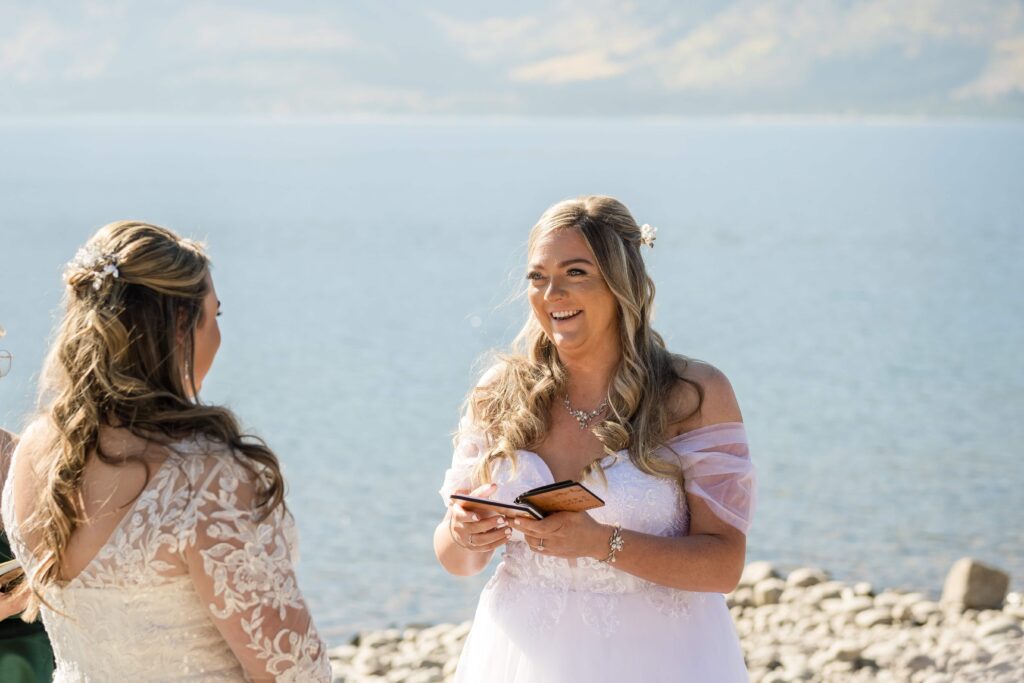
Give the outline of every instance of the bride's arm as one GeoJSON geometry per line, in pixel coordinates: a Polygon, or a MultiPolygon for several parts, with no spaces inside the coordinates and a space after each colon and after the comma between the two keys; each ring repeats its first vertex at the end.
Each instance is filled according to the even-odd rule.
{"type": "Polygon", "coordinates": [[[205,473],[197,494],[198,501],[191,514],[194,531],[186,535],[184,555],[194,587],[214,623],[241,664],[250,681],[275,681],[279,679],[308,682],[328,682],[332,680],[326,646],[318,634],[297,583],[288,536],[292,523],[280,507],[264,518],[254,504],[256,488],[251,473],[227,454],[217,457],[209,472],[205,473]]]}
{"type": "MultiPolygon", "coordinates": [[[[477,574],[487,566],[495,550],[506,543],[511,533],[504,518],[497,515],[481,519],[479,515],[466,511],[459,503],[451,503],[443,519],[436,528],[434,534],[434,544],[435,554],[442,565],[449,573],[458,576],[469,576],[477,574]]],[[[496,488],[491,485],[484,485],[472,491],[465,489],[457,489],[455,493],[467,494],[477,497],[488,497],[496,488]]]]}

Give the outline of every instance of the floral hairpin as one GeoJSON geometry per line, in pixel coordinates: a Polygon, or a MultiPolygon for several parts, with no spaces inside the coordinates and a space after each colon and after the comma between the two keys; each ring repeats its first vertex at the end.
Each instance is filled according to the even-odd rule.
{"type": "Polygon", "coordinates": [[[97,291],[101,288],[108,277],[119,278],[118,264],[119,260],[116,254],[103,254],[96,245],[87,245],[78,250],[72,260],[68,265],[69,268],[78,268],[92,272],[92,288],[97,291]]]}
{"type": "Polygon", "coordinates": [[[647,224],[643,224],[640,228],[640,239],[641,243],[653,249],[656,238],[657,228],[647,224]]]}

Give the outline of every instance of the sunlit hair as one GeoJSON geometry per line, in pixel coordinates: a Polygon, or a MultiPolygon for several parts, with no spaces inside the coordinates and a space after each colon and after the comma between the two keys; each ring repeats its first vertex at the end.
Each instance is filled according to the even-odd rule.
{"type": "MultiPolygon", "coordinates": [[[[622,357],[608,389],[609,410],[605,419],[591,429],[609,456],[626,449],[638,470],[668,479],[682,476],[675,462],[655,456],[655,451],[664,442],[668,425],[690,416],[674,413],[680,404],[676,388],[680,380],[693,387],[697,397],[696,414],[704,397],[702,386],[677,372],[687,361],[668,352],[661,336],[650,327],[655,289],[640,252],[641,230],[626,207],[611,196],[586,196],[557,203],[543,214],[529,235],[528,254],[542,237],[559,230],[577,230],[592,251],[603,278],[618,302],[618,330],[622,357]]],[[[493,375],[472,391],[466,401],[477,425],[488,438],[491,446],[485,457],[479,459],[473,478],[480,483],[490,482],[492,465],[500,458],[508,458],[516,466],[516,451],[539,445],[549,429],[550,410],[566,392],[567,376],[554,345],[532,313],[513,343],[512,353],[502,355],[493,375]]],[[[581,476],[599,469],[596,461],[586,467],[581,476]]]]}
{"type": "MultiPolygon", "coordinates": [[[[102,451],[99,441],[100,427],[122,427],[149,444],[173,448],[177,440],[200,438],[231,450],[258,482],[258,503],[264,516],[283,503],[284,485],[276,455],[259,439],[242,434],[235,416],[225,407],[201,404],[191,371],[196,327],[203,321],[203,299],[209,290],[209,261],[201,245],[163,228],[139,222],[123,221],[101,227],[83,250],[102,260],[76,259],[65,270],[65,310],[45,365],[40,404],[54,437],[49,447],[41,450],[40,470],[46,479],[24,533],[38,558],[26,620],[36,616],[45,587],[62,580],[60,574],[69,540],[81,520],[80,488],[84,468],[90,456],[109,464],[123,464],[102,451]],[[116,275],[102,272],[103,264],[116,264],[116,275]]],[[[142,453],[128,456],[128,460],[142,461],[142,453]]]]}

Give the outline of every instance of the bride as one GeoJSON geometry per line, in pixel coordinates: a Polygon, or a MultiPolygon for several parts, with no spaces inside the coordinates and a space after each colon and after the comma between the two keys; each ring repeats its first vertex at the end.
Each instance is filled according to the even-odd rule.
{"type": "Polygon", "coordinates": [[[112,681],[330,681],[328,656],[299,590],[293,569],[294,523],[283,502],[284,484],[275,454],[259,440],[242,435],[235,417],[225,408],[201,403],[197,395],[220,344],[219,307],[207,257],[199,245],[158,227],[138,222],[119,222],[102,227],[66,268],[66,309],[46,365],[42,410],[16,447],[3,495],[3,521],[15,553],[26,569],[28,596],[27,620],[40,611],[54,647],[57,683],[112,681]]]}
{"type": "Polygon", "coordinates": [[[638,226],[624,205],[611,197],[590,196],[559,203],[547,210],[530,234],[526,278],[532,313],[518,338],[518,350],[489,370],[471,393],[441,493],[449,507],[433,538],[439,562],[454,575],[471,575],[484,570],[496,548],[504,547],[504,558],[483,591],[455,678],[465,683],[567,683],[571,681],[730,682],[748,680],[742,653],[723,595],[736,587],[743,567],[754,494],[754,476],[740,413],[728,379],[712,366],[669,353],[650,323],[654,291],[639,249],[653,245],[654,229],[638,226]],[[606,503],[588,512],[556,512],[539,521],[483,511],[449,499],[454,492],[508,503],[528,489],[573,478],[582,482],[606,503]]]}

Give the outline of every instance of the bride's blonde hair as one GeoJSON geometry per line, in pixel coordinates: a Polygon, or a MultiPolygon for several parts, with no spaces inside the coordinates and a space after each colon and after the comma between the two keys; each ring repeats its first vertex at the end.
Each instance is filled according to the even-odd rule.
{"type": "Polygon", "coordinates": [[[101,227],[66,270],[65,311],[45,365],[40,405],[52,431],[52,443],[40,451],[39,470],[46,476],[23,536],[32,537],[37,564],[25,619],[35,618],[45,586],[59,582],[68,541],[81,520],[80,486],[87,459],[93,454],[105,463],[122,463],[105,455],[98,442],[101,426],[121,427],[149,442],[173,447],[175,441],[198,436],[231,450],[257,480],[259,513],[264,516],[283,503],[284,485],[276,455],[259,439],[242,434],[234,413],[223,407],[200,403],[191,370],[196,326],[203,320],[203,300],[209,289],[209,261],[201,245],[160,227],[140,222],[122,221],[101,227]]]}
{"type": "MultiPolygon", "coordinates": [[[[676,463],[656,456],[654,451],[663,443],[669,424],[690,416],[678,414],[677,385],[681,380],[694,388],[698,401],[691,415],[699,411],[703,396],[703,387],[676,371],[685,367],[686,359],[669,353],[661,336],[650,327],[655,287],[647,272],[641,253],[642,231],[623,203],[608,196],[585,196],[557,203],[545,212],[530,232],[528,254],[543,236],[558,230],[577,230],[594,254],[600,272],[618,303],[618,325],[621,359],[608,389],[608,417],[591,429],[609,456],[626,449],[637,469],[654,476],[676,478],[682,476],[676,463]]],[[[513,343],[512,353],[501,355],[494,371],[467,397],[467,407],[477,426],[488,438],[489,450],[477,462],[474,479],[481,483],[491,482],[492,465],[504,457],[517,464],[516,451],[537,446],[548,432],[551,407],[566,392],[567,376],[556,349],[532,313],[513,343]]],[[[584,469],[582,477],[597,469],[597,460],[584,469]]]]}

